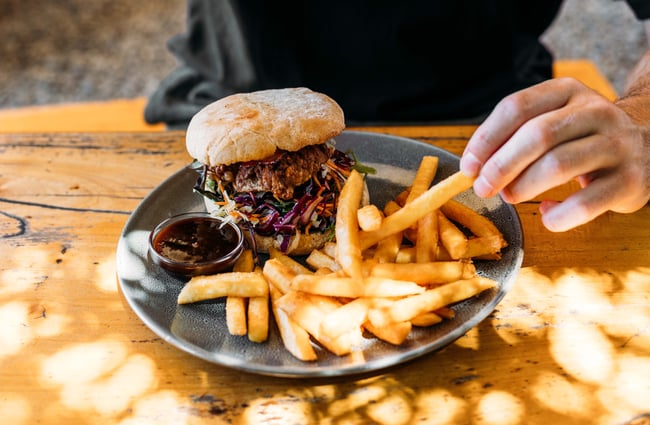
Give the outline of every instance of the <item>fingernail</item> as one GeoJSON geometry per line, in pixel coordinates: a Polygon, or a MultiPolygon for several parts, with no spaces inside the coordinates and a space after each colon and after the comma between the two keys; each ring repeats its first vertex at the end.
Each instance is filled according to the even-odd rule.
{"type": "Polygon", "coordinates": [[[493,187],[483,176],[479,176],[474,183],[474,192],[480,197],[489,197],[493,195],[493,187]]]}
{"type": "Polygon", "coordinates": [[[478,160],[470,151],[464,153],[461,159],[460,164],[460,169],[462,173],[470,177],[476,177],[479,173],[481,167],[481,163],[478,160]]]}

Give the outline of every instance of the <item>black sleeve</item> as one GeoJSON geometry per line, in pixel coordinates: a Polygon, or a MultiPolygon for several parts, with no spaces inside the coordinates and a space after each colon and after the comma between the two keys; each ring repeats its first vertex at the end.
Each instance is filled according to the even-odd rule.
{"type": "Polygon", "coordinates": [[[646,0],[626,0],[629,5],[633,11],[638,20],[645,20],[650,19],[650,1],[646,0]]]}
{"type": "Polygon", "coordinates": [[[237,9],[237,2],[233,0],[214,1],[210,0],[188,0],[187,29],[185,33],[172,37],[166,45],[180,63],[179,67],[164,79],[156,90],[150,97],[145,110],[145,120],[150,123],[165,122],[171,127],[186,125],[190,118],[204,106],[213,101],[237,91],[247,91],[254,87],[256,78],[237,9]]]}

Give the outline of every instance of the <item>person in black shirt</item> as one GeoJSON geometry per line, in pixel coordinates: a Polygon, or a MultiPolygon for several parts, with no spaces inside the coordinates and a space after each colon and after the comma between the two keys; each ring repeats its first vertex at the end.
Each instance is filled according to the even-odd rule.
{"type": "MultiPolygon", "coordinates": [[[[171,127],[184,127],[195,113],[208,103],[230,94],[272,88],[304,86],[328,94],[343,107],[348,125],[458,122],[481,124],[471,139],[461,160],[461,171],[477,177],[474,189],[479,196],[501,195],[508,202],[521,202],[576,177],[584,188],[561,203],[545,202],[540,205],[546,227],[557,232],[585,223],[607,210],[629,212],[641,208],[650,198],[650,82],[646,73],[650,57],[644,58],[624,96],[613,104],[575,80],[552,79],[552,56],[538,39],[557,15],[562,0],[451,0],[447,1],[415,0],[284,1],[188,0],[188,31],[171,39],[168,46],[181,63],[151,97],[144,114],[148,122],[165,122],[171,127]]],[[[627,0],[639,19],[650,19],[650,1],[627,0]]]]}
{"type": "Polygon", "coordinates": [[[390,122],[432,122],[465,120],[477,122],[505,95],[551,78],[552,57],[538,38],[552,21],[560,7],[560,0],[506,1],[502,0],[448,1],[413,0],[398,2],[391,0],[314,1],[290,0],[278,2],[189,0],[188,32],[170,39],[169,47],[182,63],[153,96],[146,112],[149,122],[163,121],[183,126],[199,108],[216,99],[232,93],[284,87],[304,86],[327,94],[341,105],[349,123],[390,122]]]}

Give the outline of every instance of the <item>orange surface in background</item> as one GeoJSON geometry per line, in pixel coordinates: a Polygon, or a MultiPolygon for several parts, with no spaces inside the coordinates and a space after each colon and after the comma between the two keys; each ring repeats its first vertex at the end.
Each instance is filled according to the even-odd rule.
{"type": "MultiPolygon", "coordinates": [[[[105,101],[47,105],[0,110],[0,132],[7,133],[50,132],[115,132],[165,131],[165,124],[150,125],[144,121],[143,113],[147,98],[136,98],[134,99],[120,99],[105,101]]],[[[564,60],[555,62],[554,69],[555,77],[574,77],[611,100],[617,98],[617,93],[609,82],[600,72],[593,63],[587,60],[564,60]]]]}

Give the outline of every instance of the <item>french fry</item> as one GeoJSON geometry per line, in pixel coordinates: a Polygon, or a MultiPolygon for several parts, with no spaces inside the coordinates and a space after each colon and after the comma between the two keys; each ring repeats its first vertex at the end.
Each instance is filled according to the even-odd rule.
{"type": "Polygon", "coordinates": [[[268,296],[260,296],[258,297],[253,297],[249,298],[248,307],[248,338],[250,341],[259,343],[267,340],[269,328],[269,307],[268,305],[269,301],[268,296]]]}
{"type": "Polygon", "coordinates": [[[378,208],[375,204],[368,204],[357,210],[357,218],[359,225],[360,229],[368,231],[376,230],[380,227],[383,216],[382,212],[378,208]]]}
{"type": "Polygon", "coordinates": [[[433,313],[445,319],[451,319],[455,317],[455,311],[449,307],[443,307],[436,309],[433,313]]]}
{"type": "Polygon", "coordinates": [[[504,241],[502,237],[498,236],[481,236],[483,237],[472,238],[468,239],[467,248],[464,257],[467,258],[482,257],[492,255],[496,255],[500,259],[500,252],[503,246],[504,241]]]}
{"type": "Polygon", "coordinates": [[[449,219],[440,211],[438,215],[440,240],[452,259],[459,259],[490,256],[495,256],[496,259],[501,258],[499,254],[502,248],[508,245],[501,235],[495,235],[467,238],[463,232],[449,219]]]}
{"type": "Polygon", "coordinates": [[[416,257],[416,250],[415,246],[401,246],[399,250],[395,259],[395,263],[404,264],[415,263],[416,257]]]}
{"type": "Polygon", "coordinates": [[[324,296],[297,291],[290,291],[275,300],[276,306],[286,312],[290,318],[312,335],[317,337],[320,333],[320,323],[325,316],[339,308],[342,304],[333,298],[324,296]]]}
{"type": "Polygon", "coordinates": [[[255,266],[254,261],[253,253],[251,249],[244,249],[241,254],[235,263],[233,267],[233,272],[252,272],[255,266]]]}
{"type": "Polygon", "coordinates": [[[401,207],[396,201],[392,200],[389,200],[385,205],[383,211],[384,216],[389,216],[401,209],[401,207]]]}
{"type": "MultiPolygon", "coordinates": [[[[232,296],[228,296],[226,300],[226,322],[229,333],[233,335],[241,336],[247,334],[247,319],[246,315],[247,305],[247,299],[242,297],[232,296]]],[[[254,262],[252,250],[246,248],[242,253],[233,266],[233,271],[238,272],[251,272],[254,268],[254,262]]]]}
{"type": "Polygon", "coordinates": [[[401,322],[390,323],[385,326],[379,327],[374,326],[371,322],[366,322],[363,327],[379,339],[394,345],[398,345],[402,344],[409,334],[412,328],[412,324],[407,321],[401,322]]]}
{"type": "Polygon", "coordinates": [[[362,339],[361,330],[353,330],[342,334],[334,339],[322,334],[320,327],[322,322],[327,315],[337,309],[341,304],[336,301],[332,298],[296,291],[292,291],[279,298],[276,302],[277,306],[284,311],[295,322],[309,333],[313,338],[330,351],[336,355],[343,355],[351,353],[355,347],[359,345],[362,339]]]}
{"type": "Polygon", "coordinates": [[[475,257],[473,257],[477,260],[483,260],[496,261],[500,260],[502,257],[501,251],[496,253],[480,255],[475,257]]]}
{"type": "Polygon", "coordinates": [[[341,267],[334,258],[329,256],[319,249],[315,249],[309,254],[305,261],[307,264],[315,270],[325,268],[327,268],[332,271],[337,271],[341,269],[341,267]]]}
{"type": "Polygon", "coordinates": [[[402,240],[402,235],[400,231],[380,241],[379,242],[375,251],[372,257],[379,262],[386,263],[392,263],[396,261],[400,248],[402,240]]]}
{"type": "Polygon", "coordinates": [[[247,321],[246,317],[247,303],[247,298],[232,296],[228,296],[226,300],[226,322],[229,333],[232,335],[242,336],[247,334],[247,321]]]}
{"type": "Polygon", "coordinates": [[[457,260],[457,259],[466,258],[466,254],[468,247],[468,240],[464,233],[440,211],[438,213],[438,223],[440,242],[449,254],[451,258],[457,260]]]}
{"type": "MultiPolygon", "coordinates": [[[[378,242],[375,252],[373,254],[373,258],[379,262],[386,263],[390,263],[395,262],[403,239],[403,235],[402,232],[397,232],[378,242]]],[[[394,201],[390,201],[386,203],[383,212],[384,216],[389,215],[402,208],[394,201]]]]}
{"type": "Polygon", "coordinates": [[[411,319],[410,321],[413,326],[423,327],[427,327],[442,322],[443,318],[439,315],[434,312],[426,312],[418,315],[411,319]]]}
{"type": "Polygon", "coordinates": [[[424,288],[416,283],[411,281],[400,280],[383,277],[373,276],[369,276],[364,279],[363,288],[363,293],[359,296],[368,297],[402,297],[425,292],[424,288]]]}
{"type": "Polygon", "coordinates": [[[372,303],[372,299],[366,298],[357,298],[339,307],[325,316],[320,326],[321,334],[326,335],[331,339],[335,339],[342,334],[359,328],[366,322],[368,310],[372,303]]]}
{"type": "Polygon", "coordinates": [[[288,292],[291,288],[291,280],[297,275],[295,270],[285,263],[280,261],[279,258],[271,258],[265,262],[262,272],[265,278],[283,294],[288,292]]]}
{"type": "Polygon", "coordinates": [[[438,168],[439,159],[435,156],[423,156],[421,159],[420,164],[411,185],[405,204],[409,203],[422,194],[431,186],[438,168]]]}
{"type": "Polygon", "coordinates": [[[284,346],[293,356],[303,361],[313,361],[317,360],[317,355],[311,343],[310,337],[307,331],[289,318],[286,312],[279,308],[275,302],[283,295],[276,286],[271,285],[269,290],[271,301],[271,306],[280,335],[284,346]]]}
{"type": "Polygon", "coordinates": [[[407,187],[394,198],[395,202],[401,207],[405,204],[409,196],[409,195],[411,188],[407,187]]]}
{"type": "Polygon", "coordinates": [[[337,245],[336,242],[335,242],[330,241],[326,242],[322,248],[322,252],[329,256],[333,258],[336,258],[336,249],[337,245]]]}
{"type": "Polygon", "coordinates": [[[336,273],[332,270],[326,267],[322,267],[315,270],[314,273],[316,275],[331,275],[336,273]]]}
{"type": "Polygon", "coordinates": [[[436,259],[436,251],[438,243],[438,218],[437,211],[433,211],[428,213],[418,221],[416,239],[416,263],[422,263],[429,262],[436,259]]]}
{"type": "MultiPolygon", "coordinates": [[[[401,246],[397,256],[395,260],[396,263],[416,263],[416,246],[401,246]]],[[[451,261],[452,259],[450,255],[442,244],[438,244],[436,247],[435,261],[451,261]]]]}
{"type": "Polygon", "coordinates": [[[355,279],[361,279],[361,265],[362,257],[361,248],[359,242],[359,233],[357,216],[356,212],[360,205],[364,184],[364,178],[358,171],[352,170],[346,182],[341,191],[337,207],[337,214],[335,226],[335,234],[337,242],[336,261],[346,273],[349,276],[355,279]]]}
{"type": "Polygon", "coordinates": [[[473,277],[476,273],[476,268],[472,263],[463,261],[439,261],[435,262],[399,264],[395,263],[386,263],[374,264],[370,270],[370,276],[381,277],[410,281],[414,282],[421,285],[449,283],[454,281],[473,277]]]}
{"type": "Polygon", "coordinates": [[[421,293],[425,290],[423,287],[413,282],[399,280],[382,277],[367,277],[361,281],[348,277],[342,277],[334,275],[297,275],[291,282],[291,290],[298,291],[325,296],[347,298],[370,297],[401,297],[421,293]]]}
{"type": "Polygon", "coordinates": [[[179,294],[178,299],[178,304],[184,304],[230,296],[248,297],[268,296],[268,283],[261,273],[253,272],[228,272],[222,274],[193,276],[190,280],[183,288],[179,294]]]}
{"type": "Polygon", "coordinates": [[[297,275],[291,282],[291,290],[324,296],[350,298],[357,298],[363,294],[363,285],[361,280],[348,277],[342,277],[333,273],[328,275],[297,275]]]}
{"type": "Polygon", "coordinates": [[[502,242],[506,244],[503,247],[507,246],[507,244],[501,232],[492,221],[485,216],[478,213],[467,206],[455,200],[451,199],[441,206],[441,211],[450,219],[460,224],[470,230],[475,235],[479,237],[489,237],[493,236],[501,238],[502,242]]]}
{"type": "Polygon", "coordinates": [[[457,194],[468,189],[472,186],[474,179],[465,175],[461,172],[457,172],[434,185],[421,195],[407,204],[398,211],[383,220],[380,229],[370,232],[359,231],[359,242],[361,249],[366,249],[374,245],[379,241],[392,234],[406,229],[417,221],[429,212],[437,209],[443,204],[457,194]]]}
{"type": "Polygon", "coordinates": [[[436,248],[436,261],[448,261],[453,260],[451,256],[442,244],[439,243],[436,248]]]}
{"type": "Polygon", "coordinates": [[[409,321],[420,314],[426,313],[459,301],[467,299],[496,286],[496,282],[488,278],[478,276],[473,278],[454,282],[439,286],[420,294],[400,299],[395,301],[389,305],[373,308],[368,313],[368,317],[373,326],[378,327],[385,326],[391,323],[405,321],[409,321]]]}
{"type": "Polygon", "coordinates": [[[293,270],[297,274],[308,274],[312,273],[312,271],[288,255],[283,253],[278,249],[271,247],[269,250],[269,256],[271,259],[275,259],[284,264],[293,270]]]}
{"type": "MultiPolygon", "coordinates": [[[[429,262],[435,258],[435,247],[437,244],[437,215],[433,211],[428,213],[418,220],[416,224],[411,225],[409,229],[405,230],[407,238],[415,243],[416,251],[416,262],[429,262]]],[[[421,160],[419,167],[410,189],[409,195],[406,200],[405,204],[409,203],[426,191],[431,185],[437,171],[438,163],[438,157],[432,156],[424,156],[421,160]]]]}
{"type": "Polygon", "coordinates": [[[317,340],[324,346],[333,353],[339,356],[341,356],[360,351],[363,341],[362,328],[352,329],[340,335],[333,340],[329,339],[327,335],[321,335],[317,340]]]}
{"type": "Polygon", "coordinates": [[[500,251],[508,245],[502,233],[491,220],[459,202],[452,199],[448,201],[441,207],[441,211],[450,219],[468,229],[477,238],[470,238],[469,240],[466,257],[476,257],[483,259],[497,260],[501,258],[500,251]]]}

